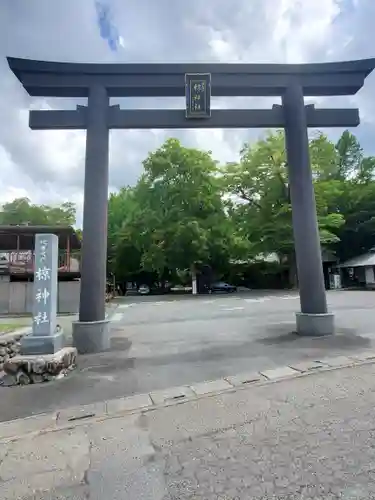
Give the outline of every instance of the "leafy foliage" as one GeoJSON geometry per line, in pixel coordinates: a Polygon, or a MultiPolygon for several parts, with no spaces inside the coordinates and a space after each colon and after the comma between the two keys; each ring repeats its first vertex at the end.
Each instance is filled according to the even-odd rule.
{"type": "Polygon", "coordinates": [[[220,266],[227,262],[234,247],[235,238],[231,219],[226,215],[219,169],[210,152],[206,152],[184,147],[175,139],[170,139],[144,161],[144,173],[134,190],[126,190],[111,196],[109,204],[109,220],[111,248],[115,248],[117,269],[120,261],[129,261],[125,265],[129,271],[139,265],[140,269],[157,271],[160,277],[167,270],[186,269],[205,263],[209,263],[220,266]],[[119,215],[124,212],[124,206],[128,214],[119,215]]]}
{"type": "MultiPolygon", "coordinates": [[[[259,255],[277,254],[281,262],[286,263],[293,272],[294,252],[291,203],[283,131],[270,132],[253,144],[245,144],[240,153],[240,162],[219,166],[212,157],[211,152],[183,147],[177,139],[169,139],[155,151],[150,153],[143,163],[144,172],[135,187],[123,187],[119,192],[110,194],[108,221],[108,268],[120,280],[131,279],[141,273],[150,273],[158,279],[165,279],[178,270],[184,273],[208,264],[219,273],[227,273],[231,262],[248,261],[259,255]]],[[[346,130],[335,145],[320,131],[310,138],[309,144],[320,236],[322,247],[333,249],[341,260],[366,252],[375,246],[375,157],[365,156],[357,138],[346,130]]],[[[75,205],[69,202],[59,206],[33,205],[28,198],[19,198],[3,206],[0,212],[0,224],[71,225],[75,222],[75,205]]]]}
{"type": "MultiPolygon", "coordinates": [[[[247,236],[257,253],[265,254],[275,252],[281,259],[293,255],[294,249],[292,223],[292,212],[283,132],[279,131],[275,133],[268,133],[265,138],[252,145],[246,144],[241,152],[240,163],[227,165],[225,175],[229,192],[233,193],[236,197],[232,204],[232,215],[238,224],[243,226],[242,234],[247,236]]],[[[329,183],[329,179],[336,163],[336,154],[334,146],[330,143],[326,137],[321,134],[310,141],[310,153],[315,180],[316,201],[321,241],[324,245],[338,240],[335,231],[345,221],[340,213],[334,213],[330,211],[329,201],[333,195],[333,190],[337,196],[338,185],[329,183]]]]}
{"type": "MultiPolygon", "coordinates": [[[[275,253],[293,269],[294,251],[291,203],[283,131],[267,134],[254,144],[245,144],[240,155],[240,161],[220,167],[212,158],[211,153],[183,147],[176,139],[170,139],[144,161],[144,173],[135,188],[124,188],[117,194],[112,194],[109,203],[109,244],[112,267],[124,275],[142,270],[156,271],[160,277],[169,270],[186,269],[209,263],[216,269],[225,269],[230,261],[249,260],[260,254],[275,253]]],[[[335,249],[340,258],[346,258],[375,246],[375,183],[374,179],[375,157],[365,157],[356,137],[345,130],[337,144],[332,143],[323,133],[316,133],[309,142],[321,246],[335,249]]]]}
{"type": "Polygon", "coordinates": [[[46,225],[56,226],[57,225],[64,225],[66,226],[75,224],[76,214],[76,209],[74,203],[66,202],[59,206],[39,205],[32,204],[28,198],[18,198],[10,202],[3,205],[0,214],[0,224],[7,225],[13,224],[46,225]]]}

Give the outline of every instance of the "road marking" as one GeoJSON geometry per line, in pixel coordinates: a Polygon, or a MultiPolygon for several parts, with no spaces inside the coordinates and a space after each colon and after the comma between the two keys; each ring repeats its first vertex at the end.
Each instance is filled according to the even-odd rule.
{"type": "Polygon", "coordinates": [[[122,304],[118,306],[118,309],[125,309],[136,305],[136,303],[130,303],[128,304],[122,304]]]}
{"type": "Polygon", "coordinates": [[[111,321],[113,322],[117,322],[122,320],[124,315],[122,314],[124,313],[116,313],[112,316],[111,321]]]}
{"type": "Polygon", "coordinates": [[[239,307],[223,308],[224,311],[231,311],[240,310],[244,310],[244,307],[240,306],[239,307]]]}
{"type": "Polygon", "coordinates": [[[248,299],[243,299],[248,303],[261,303],[267,301],[278,299],[283,300],[298,299],[299,297],[300,296],[295,296],[285,295],[283,296],[277,295],[274,296],[264,297],[248,299]]]}

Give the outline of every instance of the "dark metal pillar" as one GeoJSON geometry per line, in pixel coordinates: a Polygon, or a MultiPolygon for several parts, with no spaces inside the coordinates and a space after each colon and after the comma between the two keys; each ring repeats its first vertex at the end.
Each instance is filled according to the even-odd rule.
{"type": "Polygon", "coordinates": [[[297,329],[303,334],[321,334],[332,333],[333,321],[332,315],[327,315],[327,305],[323,271],[321,250],[317,219],[315,198],[309,154],[309,148],[303,90],[300,84],[296,82],[290,84],[282,98],[284,113],[287,157],[292,206],[293,227],[301,306],[301,312],[297,318],[297,329]],[[316,323],[325,324],[316,328],[316,323]]]}
{"type": "Polygon", "coordinates": [[[105,319],[106,265],[107,255],[107,220],[109,168],[108,164],[109,146],[108,113],[109,109],[109,98],[105,87],[98,85],[93,85],[89,91],[87,114],[87,124],[84,193],[83,230],[83,236],[81,266],[81,285],[79,315],[79,322],[76,323],[73,331],[75,344],[80,352],[94,352],[103,350],[109,347],[108,323],[105,319]]]}

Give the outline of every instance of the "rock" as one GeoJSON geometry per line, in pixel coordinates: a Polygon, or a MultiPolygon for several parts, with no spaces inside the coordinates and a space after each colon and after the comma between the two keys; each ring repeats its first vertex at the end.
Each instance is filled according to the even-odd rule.
{"type": "Polygon", "coordinates": [[[3,371],[3,362],[0,361],[0,372],[3,371]]]}
{"type": "Polygon", "coordinates": [[[23,355],[13,352],[8,355],[12,358],[4,360],[4,371],[11,376],[13,376],[18,384],[40,383],[44,381],[49,381],[58,378],[62,378],[68,374],[75,366],[77,353],[76,348],[68,347],[62,349],[56,353],[43,355],[23,355]]]}
{"type": "Polygon", "coordinates": [[[51,360],[46,363],[46,371],[53,375],[56,375],[61,371],[62,365],[60,361],[61,360],[51,360]]]}
{"type": "Polygon", "coordinates": [[[4,339],[1,339],[0,337],[0,346],[2,347],[7,346],[8,341],[4,339]]]}
{"type": "Polygon", "coordinates": [[[9,358],[4,364],[4,371],[7,373],[11,374],[15,374],[22,368],[25,372],[29,372],[29,361],[24,359],[20,356],[14,356],[13,359],[9,358]]]}
{"type": "Polygon", "coordinates": [[[73,352],[71,355],[71,365],[74,369],[76,366],[77,360],[77,356],[76,352],[73,352]]]}
{"type": "Polygon", "coordinates": [[[7,374],[13,375],[17,372],[18,368],[18,366],[14,364],[9,362],[9,360],[7,360],[4,362],[3,369],[7,374]]]}
{"type": "Polygon", "coordinates": [[[31,373],[29,376],[31,381],[31,383],[35,384],[38,383],[43,383],[45,381],[42,374],[31,373]]]}
{"type": "Polygon", "coordinates": [[[16,374],[16,382],[20,385],[26,385],[30,384],[30,379],[28,375],[22,370],[19,370],[16,374]]]}
{"type": "Polygon", "coordinates": [[[42,374],[46,369],[46,361],[42,358],[35,360],[32,364],[32,371],[37,374],[42,374]]]}
{"type": "Polygon", "coordinates": [[[63,355],[62,360],[62,366],[65,368],[69,368],[73,363],[74,365],[75,357],[74,353],[68,351],[63,355]]]}
{"type": "Polygon", "coordinates": [[[55,379],[58,380],[62,379],[63,378],[68,374],[67,370],[63,369],[65,370],[59,371],[61,372],[57,375],[56,375],[55,379]]]}
{"type": "Polygon", "coordinates": [[[15,376],[13,375],[6,374],[5,376],[0,379],[0,385],[2,385],[4,387],[9,387],[13,386],[17,384],[15,376]]]}
{"type": "Polygon", "coordinates": [[[0,347],[0,356],[5,356],[7,354],[7,350],[6,347],[0,347]]]}

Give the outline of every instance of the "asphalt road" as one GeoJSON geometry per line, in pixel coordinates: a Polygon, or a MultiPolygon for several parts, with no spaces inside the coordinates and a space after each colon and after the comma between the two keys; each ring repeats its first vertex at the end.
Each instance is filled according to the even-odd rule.
{"type": "Polygon", "coordinates": [[[79,368],[68,378],[53,383],[24,387],[0,388],[0,420],[7,420],[36,413],[175,386],[218,378],[243,372],[270,368],[306,359],[316,360],[343,353],[361,351],[375,346],[375,293],[355,291],[334,291],[327,294],[330,308],[336,314],[337,332],[335,336],[323,338],[302,338],[293,333],[295,325],[294,313],[300,309],[298,295],[291,293],[261,292],[233,295],[217,295],[197,297],[126,297],[118,300],[120,304],[112,317],[113,341],[111,351],[79,358],[79,368]]]}

